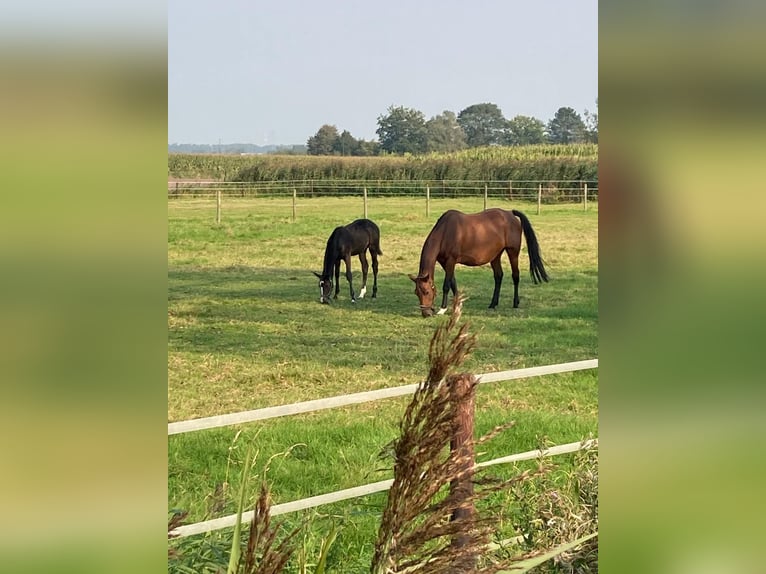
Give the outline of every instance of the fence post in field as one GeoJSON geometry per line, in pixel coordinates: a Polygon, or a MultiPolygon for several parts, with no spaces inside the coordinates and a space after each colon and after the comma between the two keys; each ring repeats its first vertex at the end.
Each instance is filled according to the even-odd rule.
{"type": "Polygon", "coordinates": [[[587,205],[588,187],[587,183],[584,184],[583,193],[583,197],[584,211],[587,211],[587,205]]]}
{"type": "Polygon", "coordinates": [[[509,180],[508,184],[509,186],[509,199],[512,199],[513,197],[513,191],[512,180],[509,180]]]}
{"type": "Polygon", "coordinates": [[[221,191],[219,188],[216,192],[216,224],[220,224],[221,222],[221,191]]]}
{"type": "Polygon", "coordinates": [[[429,217],[430,215],[430,189],[429,185],[426,185],[426,216],[429,217]]]}
{"type": "MultiPolygon", "coordinates": [[[[466,501],[456,507],[451,517],[451,521],[465,521],[470,523],[475,520],[476,512],[474,503],[470,500],[474,491],[472,477],[472,470],[475,464],[475,456],[473,439],[474,429],[474,413],[475,409],[474,396],[470,389],[474,382],[473,375],[465,373],[454,377],[451,381],[450,389],[455,407],[453,428],[455,429],[450,446],[451,456],[456,457],[459,462],[459,466],[456,470],[460,477],[450,482],[450,494],[454,495],[457,499],[466,501]]],[[[465,563],[461,562],[458,571],[474,571],[476,560],[476,556],[469,555],[464,558],[465,563]]],[[[451,544],[455,547],[462,547],[468,544],[468,536],[459,534],[453,537],[451,544]]]]}
{"type": "Polygon", "coordinates": [[[296,204],[297,192],[296,188],[293,188],[292,201],[292,221],[295,222],[296,218],[296,204]]]}
{"type": "Polygon", "coordinates": [[[488,209],[487,208],[488,189],[488,185],[489,184],[485,183],[484,190],[484,210],[488,209]]]}
{"type": "Polygon", "coordinates": [[[537,215],[540,215],[541,209],[542,188],[542,184],[540,183],[538,188],[537,205],[537,215]]]}
{"type": "Polygon", "coordinates": [[[366,186],[363,190],[364,213],[364,218],[367,219],[368,217],[368,212],[367,193],[367,189],[366,186]]]}

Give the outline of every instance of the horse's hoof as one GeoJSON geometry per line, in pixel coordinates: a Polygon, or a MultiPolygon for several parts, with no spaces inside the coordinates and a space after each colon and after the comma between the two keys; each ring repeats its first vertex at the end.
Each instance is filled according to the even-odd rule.
{"type": "Polygon", "coordinates": [[[356,299],[352,298],[351,301],[351,303],[356,303],[356,299]]]}
{"type": "Polygon", "coordinates": [[[442,315],[446,313],[447,309],[448,308],[441,307],[436,313],[436,315],[442,315]]]}

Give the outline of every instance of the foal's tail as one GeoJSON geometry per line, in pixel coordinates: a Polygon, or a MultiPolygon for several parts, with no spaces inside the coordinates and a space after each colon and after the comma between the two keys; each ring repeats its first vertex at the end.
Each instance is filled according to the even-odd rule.
{"type": "Polygon", "coordinates": [[[530,260],[530,273],[535,283],[544,281],[548,283],[548,276],[545,270],[543,261],[541,256],[538,242],[535,233],[529,220],[523,213],[517,210],[510,211],[520,219],[527,245],[528,252],[530,260]]]}
{"type": "Polygon", "coordinates": [[[371,252],[379,256],[384,255],[380,247],[380,232],[378,226],[371,221],[370,222],[370,243],[369,248],[371,252]]]}

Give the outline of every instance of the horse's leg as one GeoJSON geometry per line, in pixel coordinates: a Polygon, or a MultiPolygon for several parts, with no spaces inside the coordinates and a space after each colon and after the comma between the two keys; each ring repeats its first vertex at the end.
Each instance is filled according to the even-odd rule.
{"type": "Polygon", "coordinates": [[[334,299],[338,299],[339,289],[340,264],[340,259],[338,259],[334,265],[335,287],[334,299]]]}
{"type": "Polygon", "coordinates": [[[520,274],[519,272],[518,261],[519,252],[516,250],[508,249],[507,251],[512,271],[512,277],[514,286],[514,290],[513,307],[516,308],[519,306],[519,301],[518,290],[520,274]]]}
{"type": "Polygon", "coordinates": [[[378,265],[378,257],[375,251],[371,250],[370,252],[372,257],[373,281],[373,291],[372,298],[376,298],[377,292],[377,287],[378,265]]]}
{"type": "Polygon", "coordinates": [[[493,296],[489,306],[490,309],[494,309],[497,305],[499,301],[499,295],[502,283],[503,276],[504,274],[501,263],[501,259],[502,251],[496,258],[491,261],[491,264],[493,271],[495,283],[493,296]]]}
{"type": "Polygon", "coordinates": [[[441,307],[436,314],[439,315],[444,314],[447,310],[448,297],[450,289],[453,291],[453,295],[457,293],[457,283],[454,275],[455,263],[454,261],[448,261],[443,267],[445,272],[445,276],[443,284],[443,298],[441,307]]]}
{"type": "Polygon", "coordinates": [[[350,294],[352,303],[356,302],[355,294],[353,288],[352,282],[351,263],[351,258],[350,253],[344,257],[346,268],[346,277],[349,284],[350,294]]]}
{"type": "Polygon", "coordinates": [[[366,256],[366,251],[362,251],[359,255],[359,258],[362,270],[362,286],[359,293],[359,298],[361,299],[365,297],[366,291],[366,284],[369,266],[366,256]]]}

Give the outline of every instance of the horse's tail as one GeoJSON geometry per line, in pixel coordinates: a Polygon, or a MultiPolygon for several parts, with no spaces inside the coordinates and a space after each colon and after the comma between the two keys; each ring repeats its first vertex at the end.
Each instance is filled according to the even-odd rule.
{"type": "Polygon", "coordinates": [[[527,245],[528,252],[530,260],[530,273],[535,283],[544,281],[548,283],[548,276],[545,270],[544,265],[536,235],[528,218],[521,212],[515,209],[510,212],[520,219],[527,245]]]}

